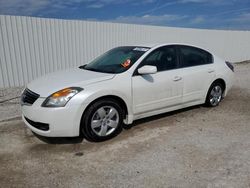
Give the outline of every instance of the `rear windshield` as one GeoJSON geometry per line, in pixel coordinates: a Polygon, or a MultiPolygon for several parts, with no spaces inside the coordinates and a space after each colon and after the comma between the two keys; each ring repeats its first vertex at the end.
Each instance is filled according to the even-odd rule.
{"type": "Polygon", "coordinates": [[[150,48],[145,47],[127,46],[125,47],[119,47],[112,49],[109,51],[100,56],[88,64],[80,67],[81,68],[88,70],[99,72],[108,73],[120,73],[125,71],[129,69],[144,53],[150,49],[150,48]]]}

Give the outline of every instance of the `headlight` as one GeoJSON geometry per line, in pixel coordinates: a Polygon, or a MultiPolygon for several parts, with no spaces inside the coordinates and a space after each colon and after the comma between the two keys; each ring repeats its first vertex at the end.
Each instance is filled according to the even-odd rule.
{"type": "Polygon", "coordinates": [[[77,87],[69,87],[71,88],[66,88],[62,90],[56,92],[51,95],[42,103],[42,107],[64,107],[70,99],[78,93],[84,89],[77,87]]]}

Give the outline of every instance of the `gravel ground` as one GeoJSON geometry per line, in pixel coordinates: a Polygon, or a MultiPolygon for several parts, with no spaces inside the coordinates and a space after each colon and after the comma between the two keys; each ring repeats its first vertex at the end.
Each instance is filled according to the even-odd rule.
{"type": "Polygon", "coordinates": [[[116,187],[167,187],[171,188],[186,187],[195,188],[210,187],[243,188],[250,187],[250,63],[236,65],[236,78],[235,85],[228,95],[217,108],[209,108],[198,106],[137,121],[132,128],[125,130],[117,138],[101,143],[90,143],[85,140],[79,143],[73,143],[60,139],[54,144],[45,144],[31,134],[20,120],[4,122],[0,123],[0,177],[1,187],[116,187]]]}
{"type": "Polygon", "coordinates": [[[16,88],[0,89],[0,122],[18,118],[18,116],[19,118],[21,113],[20,110],[20,97],[21,93],[24,88],[22,87],[14,87],[16,88]]]}

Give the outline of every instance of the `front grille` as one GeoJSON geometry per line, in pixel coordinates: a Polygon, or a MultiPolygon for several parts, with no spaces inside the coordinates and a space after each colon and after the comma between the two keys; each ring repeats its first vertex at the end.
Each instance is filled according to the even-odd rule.
{"type": "Polygon", "coordinates": [[[21,99],[21,103],[23,104],[32,105],[40,96],[40,95],[33,92],[26,88],[22,94],[21,99]]]}
{"type": "Polygon", "coordinates": [[[40,130],[44,131],[48,131],[49,129],[49,124],[39,122],[35,122],[31,120],[26,117],[24,117],[27,122],[32,126],[40,130]]]}

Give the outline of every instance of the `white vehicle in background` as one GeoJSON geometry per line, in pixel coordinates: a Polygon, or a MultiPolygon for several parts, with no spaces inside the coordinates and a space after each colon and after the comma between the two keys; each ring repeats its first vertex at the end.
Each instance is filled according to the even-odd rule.
{"type": "Polygon", "coordinates": [[[103,141],[112,138],[122,131],[122,123],[131,124],[135,120],[150,116],[204,103],[209,106],[213,107],[218,105],[231,87],[234,73],[234,69],[232,65],[205,50],[197,47],[181,44],[163,44],[151,46],[128,46],[118,47],[111,50],[102,55],[90,63],[74,69],[53,73],[38,79],[28,84],[22,95],[21,103],[22,109],[22,118],[26,125],[36,134],[47,137],[74,137],[83,135],[88,141],[103,141]]]}

